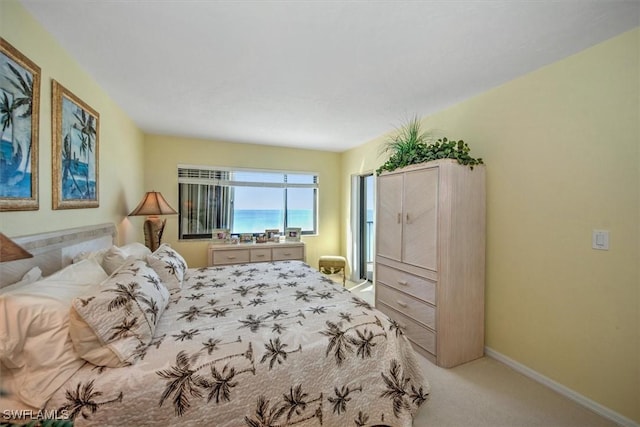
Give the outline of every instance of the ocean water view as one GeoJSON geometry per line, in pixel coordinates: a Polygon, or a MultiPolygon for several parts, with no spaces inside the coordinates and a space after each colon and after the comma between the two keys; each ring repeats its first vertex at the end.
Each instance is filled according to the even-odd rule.
{"type": "MultiPolygon", "coordinates": [[[[284,211],[280,210],[234,210],[233,215],[233,224],[232,233],[258,233],[263,232],[267,229],[278,229],[283,233],[284,221],[284,211]]],[[[288,210],[287,227],[299,227],[305,230],[313,230],[313,210],[300,209],[302,210],[288,210]]]]}

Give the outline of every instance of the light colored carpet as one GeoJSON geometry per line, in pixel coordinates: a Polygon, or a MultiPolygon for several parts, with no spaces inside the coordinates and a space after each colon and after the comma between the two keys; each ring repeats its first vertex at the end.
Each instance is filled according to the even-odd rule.
{"type": "MultiPolygon", "coordinates": [[[[347,280],[346,283],[346,288],[348,289],[359,297],[367,302],[372,305],[375,305],[374,285],[371,282],[365,281],[358,283],[347,280]]],[[[330,278],[335,281],[340,283],[341,278],[330,275],[330,278]]]]}
{"type": "Polygon", "coordinates": [[[485,357],[451,369],[440,368],[419,355],[421,367],[431,386],[430,398],[420,410],[414,422],[415,427],[429,426],[446,427],[474,426],[478,427],[616,427],[615,423],[602,417],[543,385],[536,382],[492,358],[485,357]]]}
{"type": "MultiPolygon", "coordinates": [[[[430,398],[420,410],[414,421],[414,427],[604,427],[616,427],[615,423],[595,413],[567,398],[521,374],[493,358],[485,357],[451,369],[440,368],[418,355],[419,361],[425,376],[431,386],[430,398]]],[[[374,288],[370,283],[359,284],[347,281],[347,286],[352,292],[368,302],[374,305],[374,288]]]]}

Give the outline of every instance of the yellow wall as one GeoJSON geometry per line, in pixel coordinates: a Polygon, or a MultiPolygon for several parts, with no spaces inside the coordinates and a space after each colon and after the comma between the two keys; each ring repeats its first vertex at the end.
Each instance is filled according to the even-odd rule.
{"type": "MultiPolygon", "coordinates": [[[[177,164],[218,166],[295,171],[318,172],[319,188],[319,213],[318,236],[302,236],[306,246],[306,261],[311,265],[317,265],[317,258],[324,254],[338,254],[340,250],[339,228],[340,220],[340,153],[267,146],[153,135],[146,135],[145,140],[145,189],[160,191],[174,208],[178,209],[177,164]]],[[[167,217],[167,226],[162,240],[173,245],[185,258],[190,267],[206,266],[207,241],[178,241],[178,216],[167,217]]],[[[140,228],[144,219],[140,219],[140,228]]]]}
{"type": "MultiPolygon", "coordinates": [[[[636,29],[423,119],[424,126],[469,143],[474,157],[484,157],[487,167],[486,345],[628,418],[640,423],[640,275],[639,271],[640,213],[639,44],[640,30],[636,29]],[[592,229],[610,230],[610,251],[600,251],[591,249],[592,229]]],[[[383,162],[377,153],[384,136],[343,154],[343,223],[347,225],[350,175],[374,169],[383,162]]],[[[341,249],[347,254],[348,240],[341,249]]]]}
{"type": "Polygon", "coordinates": [[[10,237],[107,222],[115,223],[118,227],[120,244],[142,239],[142,231],[132,227],[125,215],[134,207],[142,196],[143,135],[126,115],[60,45],[14,0],[1,0],[0,5],[0,35],[41,68],[40,126],[39,147],[39,189],[40,207],[38,211],[0,212],[0,230],[10,237]],[[55,79],[98,112],[100,116],[99,157],[99,208],[52,210],[51,79],[55,79]]]}

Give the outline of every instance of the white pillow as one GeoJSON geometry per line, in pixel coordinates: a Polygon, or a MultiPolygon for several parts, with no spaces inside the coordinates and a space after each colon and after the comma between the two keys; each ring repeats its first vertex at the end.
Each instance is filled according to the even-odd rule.
{"type": "Polygon", "coordinates": [[[162,244],[155,252],[146,258],[147,262],[156,272],[164,284],[169,290],[180,289],[187,269],[187,264],[182,256],[167,244],[162,244]]]}
{"type": "Polygon", "coordinates": [[[135,362],[141,351],[148,346],[155,332],[156,326],[169,300],[169,293],[154,270],[147,265],[145,261],[128,258],[127,262],[99,287],[90,294],[72,300],[70,335],[76,350],[81,357],[96,365],[114,367],[129,365],[135,362]],[[114,333],[125,322],[133,325],[124,334],[114,333]],[[125,292],[127,296],[135,295],[135,299],[124,298],[125,292]]]}
{"type": "Polygon", "coordinates": [[[35,266],[28,271],[24,274],[20,281],[16,282],[11,285],[17,287],[26,285],[34,282],[42,278],[42,272],[39,267],[35,266]]]}
{"type": "Polygon", "coordinates": [[[13,388],[8,391],[27,404],[38,408],[42,407],[55,391],[67,381],[84,363],[74,350],[69,335],[69,310],[72,298],[89,293],[108,277],[102,268],[94,259],[73,264],[46,278],[21,287],[11,286],[0,290],[0,362],[11,371],[13,388]]]}
{"type": "Polygon", "coordinates": [[[87,292],[90,286],[98,285],[108,277],[104,270],[95,259],[88,259],[72,264],[53,274],[42,279],[25,285],[14,284],[0,289],[0,296],[5,295],[29,295],[44,296],[64,302],[69,306],[72,299],[87,292]]]}
{"type": "Polygon", "coordinates": [[[102,265],[105,253],[111,248],[105,248],[96,251],[86,252],[82,252],[74,257],[72,261],[73,263],[77,263],[85,259],[95,259],[98,263],[98,264],[102,265]]]}
{"type": "Polygon", "coordinates": [[[127,258],[132,256],[136,259],[145,259],[146,256],[151,254],[150,249],[138,242],[133,242],[119,247],[114,245],[109,248],[100,251],[92,252],[84,257],[95,258],[109,275],[113,274],[118,268],[122,266],[127,258]]]}
{"type": "Polygon", "coordinates": [[[148,247],[141,243],[137,242],[133,242],[122,246],[119,248],[129,257],[133,257],[136,259],[140,259],[145,260],[146,256],[151,254],[152,252],[148,247]]]}

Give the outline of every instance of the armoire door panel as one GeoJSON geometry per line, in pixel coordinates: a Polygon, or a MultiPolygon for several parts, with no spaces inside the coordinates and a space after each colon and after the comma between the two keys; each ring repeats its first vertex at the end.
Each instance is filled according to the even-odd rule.
{"type": "Polygon", "coordinates": [[[403,175],[398,174],[381,177],[378,181],[377,186],[378,196],[377,198],[378,202],[377,221],[385,226],[377,228],[377,254],[394,260],[401,261],[402,251],[402,199],[403,175]]]}
{"type": "Polygon", "coordinates": [[[438,168],[434,167],[409,172],[405,175],[404,192],[404,201],[403,262],[432,270],[437,270],[437,211],[438,189],[438,168]]]}

